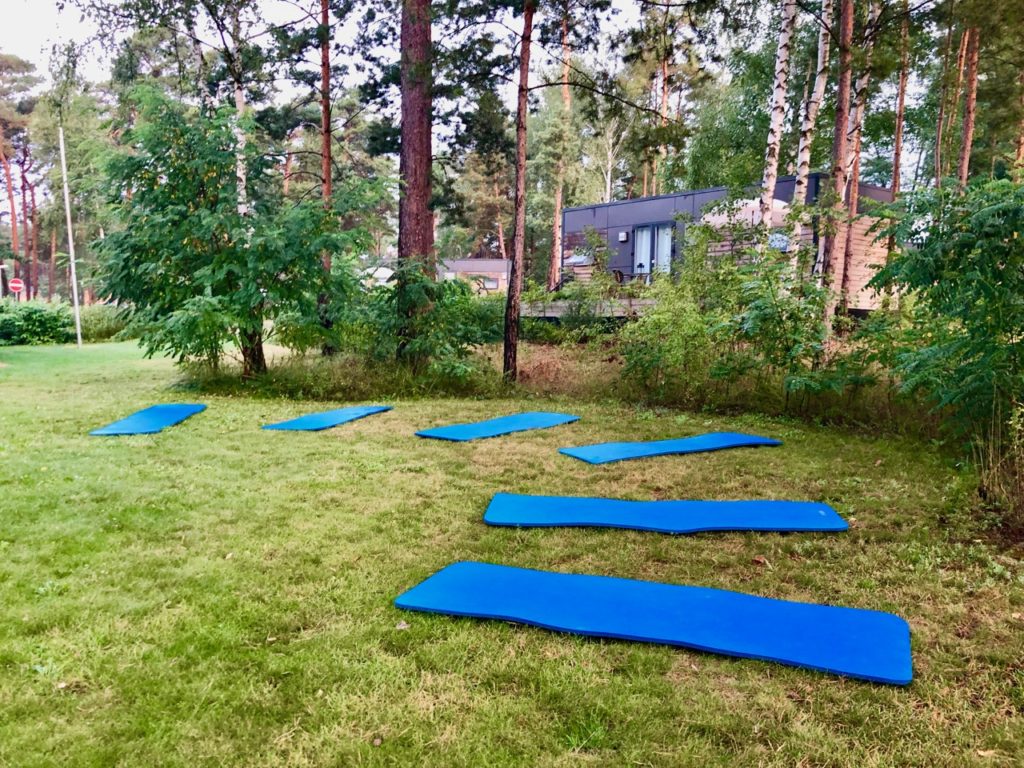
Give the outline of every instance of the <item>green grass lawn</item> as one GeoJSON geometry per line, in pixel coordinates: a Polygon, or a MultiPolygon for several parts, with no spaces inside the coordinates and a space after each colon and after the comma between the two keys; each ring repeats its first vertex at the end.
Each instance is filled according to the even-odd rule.
{"type": "Polygon", "coordinates": [[[928,444],[757,417],[726,418],[553,398],[392,401],[394,411],[322,433],[265,432],[258,425],[341,404],[207,396],[181,388],[179,373],[166,361],[146,361],[132,345],[95,345],[80,352],[70,347],[0,350],[0,765],[325,765],[988,766],[1024,764],[1024,566],[989,543],[968,512],[973,478],[928,444]],[[728,588],[776,597],[894,611],[912,624],[916,680],[905,689],[856,682],[783,666],[634,643],[596,641],[506,624],[400,612],[393,597],[445,565],[460,559],[728,588]],[[497,491],[634,498],[786,498],[827,500],[853,524],[845,535],[709,534],[683,537],[610,530],[512,530],[486,527],[480,519],[491,494],[497,491]],[[783,439],[785,446],[590,466],[556,453],[560,446],[615,439],[655,439],[714,430],[754,431],[783,439]],[[583,416],[577,424],[467,444],[416,439],[416,428],[524,410],[569,410],[583,416]],[[206,401],[209,410],[158,436],[89,438],[88,430],[158,401],[206,401]]]}

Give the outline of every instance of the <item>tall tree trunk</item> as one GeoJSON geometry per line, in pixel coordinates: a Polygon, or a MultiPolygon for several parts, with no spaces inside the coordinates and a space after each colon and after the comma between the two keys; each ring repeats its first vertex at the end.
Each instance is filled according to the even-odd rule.
{"type": "MultiPolygon", "coordinates": [[[[320,40],[321,73],[320,96],[321,118],[321,167],[323,204],[326,210],[331,210],[333,165],[332,158],[331,106],[330,33],[330,15],[329,0],[320,0],[321,15],[319,32],[320,40]]],[[[322,292],[318,297],[318,310],[321,325],[327,332],[333,328],[333,321],[329,312],[330,296],[322,292]]],[[[326,250],[322,253],[323,267],[329,280],[332,269],[332,257],[330,251],[326,250]]],[[[337,350],[329,341],[325,341],[321,349],[323,356],[333,356],[337,350]]]]}
{"type": "Polygon", "coordinates": [[[236,112],[232,120],[232,131],[236,142],[235,151],[237,210],[239,216],[245,217],[249,215],[247,180],[247,167],[246,160],[247,136],[240,123],[246,111],[246,100],[243,80],[241,58],[241,32],[239,14],[236,7],[232,23],[232,36],[234,49],[232,53],[231,72],[233,83],[235,108],[236,112]]]}
{"type": "Polygon", "coordinates": [[[840,287],[839,304],[842,311],[846,312],[849,306],[849,301],[851,270],[853,259],[854,239],[852,235],[853,224],[858,214],[859,200],[859,183],[861,159],[860,147],[862,134],[858,131],[853,144],[853,162],[850,175],[847,206],[847,215],[841,240],[842,244],[842,275],[840,287]]]}
{"type": "Polygon", "coordinates": [[[847,179],[852,176],[854,163],[859,161],[861,143],[860,139],[867,103],[867,94],[870,81],[873,51],[876,29],[882,10],[881,2],[872,2],[869,7],[867,24],[865,28],[866,38],[862,49],[863,59],[863,70],[854,85],[851,95],[852,102],[848,122],[847,148],[850,153],[847,160],[847,179]]]}
{"type": "Polygon", "coordinates": [[[556,168],[551,254],[547,278],[547,291],[555,291],[561,278],[562,244],[562,233],[561,224],[568,138],[571,127],[571,93],[569,85],[570,65],[569,26],[570,7],[567,0],[564,5],[561,27],[562,65],[561,87],[563,111],[560,129],[560,145],[556,168]]]}
{"type": "Polygon", "coordinates": [[[773,90],[770,109],[770,123],[766,149],[763,182],[760,204],[761,226],[766,229],[770,229],[784,123],[787,104],[789,64],[797,11],[797,0],[784,0],[781,26],[778,38],[773,90]]]}
{"type": "MultiPolygon", "coordinates": [[[[839,45],[839,66],[832,154],[831,180],[833,188],[834,223],[828,228],[823,245],[823,274],[831,275],[834,283],[842,284],[842,274],[836,272],[842,265],[842,253],[836,254],[836,234],[834,229],[845,216],[845,200],[847,156],[847,132],[850,108],[850,95],[852,75],[852,47],[854,7],[853,0],[840,0],[839,45]]],[[[826,304],[826,314],[829,318],[835,312],[836,304],[834,295],[826,304]]]]}
{"type": "MultiPolygon", "coordinates": [[[[320,0],[321,12],[320,36],[321,72],[320,103],[321,109],[321,156],[322,196],[325,208],[329,209],[332,192],[332,175],[333,171],[332,156],[331,112],[330,33],[329,0],[320,0]]],[[[324,269],[331,272],[331,255],[326,251],[323,255],[324,269]]]]}
{"type": "Polygon", "coordinates": [[[819,25],[816,71],[813,89],[804,107],[798,143],[796,177],[794,188],[793,204],[805,205],[810,169],[811,153],[817,117],[828,81],[831,34],[831,24],[833,12],[833,0],[823,0],[819,25]]]}
{"type": "MultiPolygon", "coordinates": [[[[506,239],[501,214],[500,204],[497,209],[495,220],[496,230],[496,234],[498,242],[499,253],[502,260],[507,260],[508,256],[506,246],[506,239]]],[[[500,200],[500,195],[497,180],[493,184],[494,197],[496,201],[500,200]]]]}
{"type": "Polygon", "coordinates": [[[32,286],[33,292],[29,297],[38,298],[40,294],[39,283],[39,273],[38,228],[38,210],[36,200],[36,190],[34,184],[30,184],[29,188],[30,192],[30,208],[31,230],[32,234],[31,241],[31,264],[30,271],[32,278],[32,286]]]}
{"type": "MultiPolygon", "coordinates": [[[[661,92],[660,97],[660,126],[663,130],[668,125],[670,59],[669,32],[670,6],[666,3],[664,11],[663,47],[660,63],[661,92]]],[[[663,136],[659,148],[659,155],[663,166],[667,159],[668,149],[663,136]]]]}
{"type": "MultiPolygon", "coordinates": [[[[9,209],[11,220],[10,224],[11,230],[11,237],[12,253],[15,257],[13,266],[17,275],[17,256],[20,246],[18,227],[17,207],[15,202],[12,176],[9,161],[4,150],[2,137],[0,137],[0,163],[3,169],[7,191],[9,209]]],[[[7,281],[9,277],[6,270],[0,270],[3,280],[7,281]]],[[[6,282],[2,289],[5,297],[7,293],[6,282]]],[[[0,259],[0,264],[4,263],[0,259]]]]}
{"type": "Polygon", "coordinates": [[[27,300],[31,300],[34,287],[31,264],[31,241],[32,237],[30,225],[29,186],[26,170],[29,165],[27,154],[27,144],[23,147],[20,168],[21,202],[22,212],[22,261],[25,287],[22,296],[27,300]]]}
{"type": "Polygon", "coordinates": [[[1014,170],[1017,183],[1024,183],[1024,72],[1022,72],[1018,79],[1020,94],[1020,104],[1021,116],[1018,128],[1018,134],[1016,140],[1016,147],[1014,163],[1014,170]]]}
{"type": "Polygon", "coordinates": [[[199,97],[202,111],[207,113],[211,112],[214,106],[211,95],[207,86],[208,80],[208,74],[206,60],[203,54],[202,46],[195,29],[195,20],[191,13],[186,13],[185,22],[186,35],[190,41],[197,70],[199,97]]]}
{"type": "Polygon", "coordinates": [[[909,72],[909,0],[902,0],[902,8],[903,18],[901,26],[900,49],[900,69],[898,74],[894,142],[893,169],[891,180],[891,190],[894,198],[899,194],[901,185],[902,157],[905,114],[905,106],[906,94],[909,72]]]}
{"type": "MultiPolygon", "coordinates": [[[[243,41],[239,6],[234,6],[231,22],[231,36],[233,49],[231,54],[230,73],[233,81],[235,112],[231,122],[232,131],[235,139],[235,169],[236,175],[237,213],[244,221],[250,214],[248,191],[247,144],[247,135],[241,123],[247,108],[241,52],[243,41]]],[[[258,308],[252,320],[258,327],[241,332],[240,346],[243,359],[243,376],[266,373],[266,362],[263,349],[262,308],[258,308]]],[[[251,229],[247,234],[247,241],[251,234],[251,229]]]]}
{"type": "Polygon", "coordinates": [[[854,101],[848,120],[847,145],[849,151],[848,168],[847,216],[841,239],[842,249],[836,248],[836,252],[842,254],[842,263],[839,300],[841,308],[844,312],[848,309],[851,271],[854,243],[852,232],[853,223],[858,215],[862,136],[863,121],[866,108],[868,87],[870,82],[871,66],[875,35],[882,8],[880,2],[872,2],[869,8],[868,20],[865,31],[863,71],[856,82],[852,96],[854,101]]]}
{"type": "Polygon", "coordinates": [[[48,301],[53,301],[56,291],[57,231],[56,226],[51,230],[50,249],[48,271],[48,276],[47,297],[48,301]]]}
{"type": "MultiPolygon", "coordinates": [[[[401,140],[399,166],[400,177],[398,259],[400,267],[410,268],[416,264],[427,275],[433,249],[433,219],[430,208],[432,147],[431,142],[432,115],[431,96],[432,65],[431,60],[431,21],[429,0],[402,0],[400,81],[401,87],[401,140]]],[[[403,358],[413,334],[412,323],[416,308],[410,306],[399,332],[398,355],[403,358]]],[[[405,290],[406,270],[400,268],[398,290],[405,290]]],[[[410,360],[415,366],[418,361],[410,360]]]]}
{"type": "Polygon", "coordinates": [[[513,235],[513,253],[507,297],[504,331],[503,374],[507,381],[514,382],[517,378],[517,360],[520,311],[520,298],[522,287],[526,229],[526,190],[527,124],[529,69],[534,14],[536,5],[535,0],[525,0],[523,8],[523,30],[520,43],[519,72],[516,124],[516,158],[514,211],[515,227],[513,235]]]}
{"type": "MultiPolygon", "coordinates": [[[[900,69],[898,74],[893,159],[893,167],[891,179],[891,192],[894,200],[899,195],[901,187],[902,159],[906,92],[909,73],[909,0],[902,0],[902,8],[903,18],[901,26],[900,49],[900,69]]],[[[895,237],[891,234],[887,240],[887,260],[890,260],[895,249],[895,237]]]]}
{"type": "Polygon", "coordinates": [[[954,24],[954,19],[951,6],[948,20],[944,54],[943,56],[942,82],[940,91],[938,113],[936,123],[936,133],[933,162],[936,188],[940,188],[943,174],[943,130],[945,117],[948,83],[949,64],[950,58],[954,24]]]}
{"type": "Polygon", "coordinates": [[[967,87],[958,170],[958,178],[960,189],[965,188],[968,180],[970,160],[974,134],[977,96],[978,74],[979,42],[980,31],[978,27],[973,27],[968,30],[969,34],[967,56],[967,87]]]}
{"type": "Polygon", "coordinates": [[[284,164],[283,167],[283,178],[282,189],[283,195],[287,197],[290,191],[291,173],[293,162],[293,153],[290,151],[286,151],[284,164]]]}
{"type": "Polygon", "coordinates": [[[943,162],[944,175],[948,172],[946,163],[954,147],[953,127],[960,113],[960,105],[965,73],[969,35],[969,31],[965,29],[961,36],[956,61],[956,80],[945,109],[945,124],[943,128],[944,145],[941,155],[943,162]]]}

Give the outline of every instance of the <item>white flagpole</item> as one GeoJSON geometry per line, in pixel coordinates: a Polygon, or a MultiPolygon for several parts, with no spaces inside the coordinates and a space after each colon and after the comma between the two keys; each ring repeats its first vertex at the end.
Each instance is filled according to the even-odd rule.
{"type": "Polygon", "coordinates": [[[58,127],[63,185],[63,192],[66,214],[70,262],[70,275],[72,286],[73,303],[76,331],[77,347],[82,348],[82,337],[78,287],[76,273],[76,262],[71,213],[69,188],[67,178],[67,169],[63,127],[60,123],[58,127]]]}

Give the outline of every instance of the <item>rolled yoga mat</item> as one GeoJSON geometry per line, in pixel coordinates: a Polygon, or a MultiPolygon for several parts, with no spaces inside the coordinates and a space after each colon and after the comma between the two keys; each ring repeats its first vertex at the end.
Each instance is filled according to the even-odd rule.
{"type": "Polygon", "coordinates": [[[165,428],[179,423],[193,415],[207,409],[205,404],[159,404],[139,411],[125,418],[98,429],[91,431],[89,435],[102,436],[144,434],[158,433],[165,428]]]}
{"type": "Polygon", "coordinates": [[[270,430],[295,431],[318,431],[330,428],[374,414],[391,410],[392,406],[353,406],[329,411],[309,414],[293,419],[273,424],[264,425],[261,429],[270,430]]]}
{"type": "Polygon", "coordinates": [[[484,520],[488,525],[524,527],[607,527],[677,534],[714,531],[828,532],[848,530],[848,524],[831,506],[818,502],[771,500],[718,501],[690,500],[632,501],[606,498],[539,496],[498,493],[492,499],[484,515],[484,520]]]}
{"type": "Polygon", "coordinates": [[[524,412],[478,422],[451,425],[423,430],[416,432],[416,436],[452,441],[466,441],[493,437],[516,432],[547,428],[577,421],[579,416],[550,412],[524,412]]]}
{"type": "Polygon", "coordinates": [[[780,600],[724,590],[599,576],[556,573],[475,562],[460,562],[450,565],[398,597],[394,603],[402,609],[516,622],[573,634],[671,645],[726,655],[775,662],[879,683],[906,685],[913,680],[909,625],[900,617],[884,612],[780,600]]]}
{"type": "Polygon", "coordinates": [[[617,461],[674,454],[682,454],[713,451],[741,447],[776,446],[782,445],[781,441],[759,436],[740,433],[716,432],[689,437],[647,442],[625,442],[605,443],[559,449],[559,452],[592,464],[600,464],[617,461]]]}

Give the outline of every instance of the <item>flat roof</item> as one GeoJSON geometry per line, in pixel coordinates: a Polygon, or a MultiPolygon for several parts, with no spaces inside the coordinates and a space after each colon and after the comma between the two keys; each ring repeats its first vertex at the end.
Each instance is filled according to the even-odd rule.
{"type": "MultiPolygon", "coordinates": [[[[652,196],[631,198],[623,200],[618,200],[605,203],[597,203],[578,206],[564,207],[563,212],[577,211],[643,202],[657,200],[670,199],[715,192],[727,193],[733,188],[726,186],[718,186],[714,187],[652,196]]],[[[886,192],[890,191],[888,187],[870,184],[865,182],[860,182],[860,188],[886,192]]],[[[808,177],[820,179],[829,177],[826,172],[811,172],[808,177]]],[[[790,175],[778,177],[777,182],[786,182],[795,181],[796,176],[790,175]]],[[[751,190],[760,185],[750,185],[751,190]]]]}

